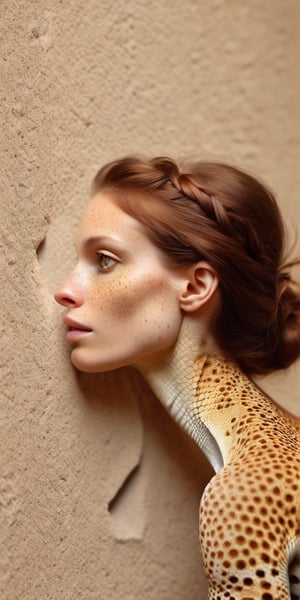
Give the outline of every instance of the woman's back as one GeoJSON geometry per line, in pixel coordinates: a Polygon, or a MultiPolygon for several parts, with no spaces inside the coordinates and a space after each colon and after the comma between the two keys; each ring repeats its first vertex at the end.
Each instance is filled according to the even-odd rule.
{"type": "Polygon", "coordinates": [[[221,448],[225,466],[209,483],[201,500],[200,517],[200,538],[203,561],[211,587],[210,598],[251,598],[255,600],[285,600],[290,597],[288,573],[290,567],[291,590],[297,583],[300,564],[300,432],[295,426],[264,393],[259,390],[234,364],[215,357],[200,363],[195,399],[195,413],[213,433],[221,448]]]}

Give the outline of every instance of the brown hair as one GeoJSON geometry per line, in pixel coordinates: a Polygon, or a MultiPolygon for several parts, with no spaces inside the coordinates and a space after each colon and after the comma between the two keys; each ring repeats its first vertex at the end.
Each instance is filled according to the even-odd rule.
{"type": "Polygon", "coordinates": [[[284,231],[281,216],[273,195],[267,188],[249,174],[229,165],[209,162],[200,162],[190,165],[182,172],[174,161],[163,156],[149,160],[133,157],[129,157],[112,162],[100,169],[93,182],[93,192],[106,191],[115,192],[115,198],[121,208],[144,224],[152,241],[167,255],[173,266],[182,266],[205,260],[214,268],[218,275],[221,294],[221,308],[215,320],[214,334],[221,349],[239,364],[246,373],[264,373],[289,366],[300,354],[300,291],[291,279],[287,270],[298,261],[283,265],[284,231]]]}

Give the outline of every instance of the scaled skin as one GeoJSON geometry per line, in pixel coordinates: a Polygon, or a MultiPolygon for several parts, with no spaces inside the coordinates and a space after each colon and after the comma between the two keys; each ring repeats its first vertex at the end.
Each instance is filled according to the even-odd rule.
{"type": "Polygon", "coordinates": [[[182,332],[184,322],[194,312],[202,309],[202,320],[192,318],[188,328],[188,337],[198,339],[193,351],[193,359],[199,354],[201,333],[204,326],[206,343],[211,338],[207,329],[207,317],[210,313],[202,308],[213,294],[217,286],[216,276],[205,262],[194,267],[171,270],[163,254],[148,238],[142,225],[119,208],[110,195],[101,193],[92,199],[81,221],[77,240],[78,260],[74,270],[55,295],[56,300],[67,308],[67,325],[73,325],[71,320],[91,330],[76,340],[71,358],[74,365],[81,370],[92,372],[105,371],[128,365],[134,366],[140,370],[152,370],[153,365],[169,363],[176,344],[182,332]]]}
{"type": "Polygon", "coordinates": [[[209,584],[209,600],[286,600],[293,599],[300,600],[300,541],[299,537],[300,437],[294,423],[239,370],[236,364],[224,359],[212,336],[212,323],[220,303],[217,276],[207,263],[201,262],[182,269],[171,269],[164,256],[148,238],[142,225],[119,208],[111,195],[103,194],[92,200],[81,222],[78,239],[78,264],[56,296],[57,301],[67,308],[65,322],[74,327],[67,336],[74,344],[72,359],[75,366],[84,371],[103,371],[127,365],[138,368],[174,419],[186,430],[206,455],[217,473],[206,488],[200,504],[200,543],[203,561],[209,584]],[[100,235],[106,238],[87,243],[89,239],[100,235]],[[90,330],[81,332],[83,325],[90,330]]]}

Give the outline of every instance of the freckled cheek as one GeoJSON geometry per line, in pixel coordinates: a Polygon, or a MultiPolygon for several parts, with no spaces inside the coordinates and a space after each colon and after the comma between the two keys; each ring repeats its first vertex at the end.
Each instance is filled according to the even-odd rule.
{"type": "Polygon", "coordinates": [[[171,291],[165,284],[160,277],[148,277],[136,278],[124,275],[101,281],[101,285],[97,282],[93,283],[90,288],[88,299],[89,308],[101,312],[103,318],[110,316],[128,318],[133,314],[138,315],[138,314],[156,317],[161,317],[163,313],[171,308],[170,303],[173,299],[173,295],[171,291]]]}
{"type": "Polygon", "coordinates": [[[101,281],[101,285],[97,282],[93,283],[89,288],[89,292],[86,298],[86,306],[87,310],[100,312],[104,316],[107,314],[117,314],[120,312],[124,311],[124,306],[130,302],[130,294],[128,294],[128,286],[119,280],[109,280],[107,277],[107,280],[101,281]]]}
{"type": "Polygon", "coordinates": [[[87,298],[87,308],[101,311],[103,316],[107,315],[122,316],[128,316],[131,312],[135,311],[145,295],[150,293],[150,286],[145,290],[145,284],[133,280],[123,274],[122,276],[110,278],[105,276],[99,281],[94,282],[91,284],[87,298]]]}

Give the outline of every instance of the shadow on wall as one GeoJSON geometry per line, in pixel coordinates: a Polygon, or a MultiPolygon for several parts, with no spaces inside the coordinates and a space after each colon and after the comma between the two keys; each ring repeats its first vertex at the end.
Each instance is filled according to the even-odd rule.
{"type": "MultiPolygon", "coordinates": [[[[89,543],[102,553],[100,562],[105,563],[105,552],[112,548],[115,564],[124,561],[134,580],[140,573],[144,574],[141,589],[157,574],[157,564],[161,565],[157,584],[160,598],[164,587],[169,591],[171,583],[176,578],[177,595],[181,598],[188,588],[190,596],[207,597],[206,588],[198,547],[198,512],[201,494],[212,473],[211,468],[198,448],[170,417],[144,381],[135,370],[128,368],[101,374],[88,374],[74,370],[77,385],[73,386],[72,370],[69,364],[70,349],[64,341],[64,328],[62,322],[62,309],[54,304],[53,294],[74,264],[75,256],[73,240],[77,225],[62,215],[56,215],[49,228],[45,239],[41,241],[37,249],[41,286],[46,295],[45,302],[53,307],[51,318],[57,325],[57,333],[64,356],[60,360],[65,362],[63,372],[70,381],[62,381],[67,394],[72,394],[72,411],[67,418],[67,432],[71,434],[75,449],[67,459],[79,465],[74,484],[82,487],[81,503],[84,511],[77,522],[84,523],[86,506],[90,511],[89,543]]],[[[121,585],[122,575],[121,571],[113,576],[115,586],[121,585]]],[[[69,503],[73,506],[72,490],[69,503]]]]}
{"type": "MultiPolygon", "coordinates": [[[[123,477],[119,485],[108,500],[107,505],[113,536],[118,540],[143,539],[147,525],[147,505],[151,500],[151,490],[159,490],[160,484],[159,479],[168,479],[174,467],[175,474],[174,489],[169,488],[170,494],[176,493],[176,485],[180,485],[181,478],[184,494],[194,505],[196,513],[204,487],[213,474],[212,468],[196,445],[169,416],[142,378],[134,369],[126,368],[102,374],[89,374],[77,372],[78,385],[86,402],[96,411],[108,410],[113,417],[114,413],[124,427],[124,420],[129,422],[137,408],[142,427],[139,451],[135,461],[123,477]],[[120,402],[122,397],[127,399],[124,405],[120,402]],[[166,462],[166,474],[161,473],[166,462]]],[[[166,515],[161,515],[158,508],[157,518],[159,522],[166,515]]],[[[194,524],[196,538],[198,523],[197,518],[194,524]]],[[[123,447],[127,451],[125,438],[123,447]]],[[[122,459],[119,454],[115,460],[122,459]]],[[[130,436],[130,427],[128,427],[128,436],[130,436]]],[[[162,497],[167,494],[163,490],[162,497]]]]}
{"type": "Polygon", "coordinates": [[[117,446],[117,454],[114,458],[115,468],[111,476],[114,486],[110,496],[105,500],[110,519],[111,530],[114,538],[118,540],[143,539],[145,523],[144,507],[145,475],[141,466],[143,450],[143,434],[135,392],[135,388],[139,381],[139,376],[131,369],[121,369],[101,374],[89,374],[75,370],[78,385],[84,400],[94,414],[101,412],[101,418],[108,416],[107,430],[108,442],[114,437],[113,444],[117,446]]]}

